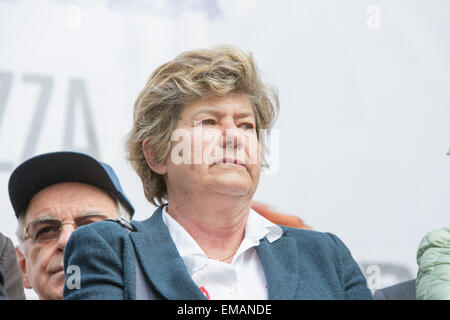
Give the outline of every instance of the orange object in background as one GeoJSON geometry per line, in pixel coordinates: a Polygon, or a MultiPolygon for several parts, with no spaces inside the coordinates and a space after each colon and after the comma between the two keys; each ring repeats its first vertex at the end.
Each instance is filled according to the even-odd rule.
{"type": "Polygon", "coordinates": [[[268,206],[259,202],[253,201],[251,208],[258,213],[273,223],[278,224],[285,226],[311,230],[313,229],[307,225],[299,218],[295,216],[286,214],[278,213],[268,206]]]}

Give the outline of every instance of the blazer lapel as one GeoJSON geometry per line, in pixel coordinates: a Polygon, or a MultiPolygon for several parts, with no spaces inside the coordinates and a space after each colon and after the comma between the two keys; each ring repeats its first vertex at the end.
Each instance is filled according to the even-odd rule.
{"type": "Polygon", "coordinates": [[[163,206],[160,206],[153,214],[150,218],[144,221],[133,223],[137,230],[136,232],[131,232],[130,237],[134,245],[137,257],[142,267],[144,273],[147,279],[162,296],[170,300],[183,299],[205,299],[204,295],[192,280],[185,265],[183,260],[179,254],[174,243],[171,238],[168,230],[162,219],[162,210],[163,206]]]}
{"type": "Polygon", "coordinates": [[[293,299],[298,297],[298,289],[300,276],[296,267],[299,260],[298,257],[298,250],[296,241],[285,236],[286,232],[284,229],[283,235],[277,240],[271,243],[265,238],[261,242],[256,248],[259,257],[262,264],[266,279],[268,290],[268,296],[269,300],[293,299]]]}

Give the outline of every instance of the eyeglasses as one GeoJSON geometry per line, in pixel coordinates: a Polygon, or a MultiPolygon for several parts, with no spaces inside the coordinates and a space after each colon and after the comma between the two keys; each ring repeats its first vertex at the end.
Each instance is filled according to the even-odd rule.
{"type": "Polygon", "coordinates": [[[52,240],[58,238],[62,230],[62,226],[66,224],[72,224],[75,229],[81,226],[89,224],[94,222],[106,220],[109,216],[98,214],[93,214],[91,215],[86,215],[75,218],[73,221],[64,221],[60,219],[56,218],[48,218],[38,219],[30,222],[25,226],[24,230],[25,240],[29,240],[39,242],[44,242],[52,240]]]}

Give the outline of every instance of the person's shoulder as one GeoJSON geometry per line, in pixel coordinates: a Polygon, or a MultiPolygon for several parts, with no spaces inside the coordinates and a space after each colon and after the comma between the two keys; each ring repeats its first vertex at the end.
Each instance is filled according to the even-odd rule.
{"type": "Polygon", "coordinates": [[[332,251],[336,251],[347,250],[345,244],[335,234],[328,232],[295,228],[291,227],[281,226],[283,232],[283,236],[296,241],[303,248],[310,248],[313,250],[332,251]]]}
{"type": "Polygon", "coordinates": [[[105,240],[108,242],[115,242],[119,241],[128,235],[124,229],[119,223],[109,220],[105,220],[92,223],[78,228],[73,232],[71,236],[71,240],[84,239],[91,239],[95,241],[96,239],[100,240],[105,240]]]}
{"type": "Polygon", "coordinates": [[[338,237],[331,233],[313,230],[303,229],[291,227],[284,226],[280,226],[283,231],[283,236],[294,239],[298,241],[313,242],[317,243],[317,241],[326,243],[330,242],[334,242],[333,240],[338,237]]]}
{"type": "Polygon", "coordinates": [[[116,261],[120,260],[120,252],[126,248],[130,248],[130,239],[126,231],[117,223],[113,221],[99,221],[77,228],[71,235],[65,247],[64,252],[65,259],[64,264],[70,264],[83,265],[85,257],[89,256],[90,257],[101,255],[103,259],[116,261]]]}
{"type": "Polygon", "coordinates": [[[450,268],[448,267],[450,262],[450,228],[439,228],[441,229],[436,229],[429,232],[424,236],[417,250],[417,261],[419,268],[419,273],[426,269],[433,268],[437,266],[447,266],[448,273],[450,274],[450,268]]]}
{"type": "Polygon", "coordinates": [[[419,245],[418,252],[419,257],[422,253],[431,248],[450,248],[450,227],[442,228],[432,230],[425,235],[419,245]]]}
{"type": "Polygon", "coordinates": [[[0,247],[3,251],[3,248],[7,246],[10,242],[11,243],[13,242],[6,236],[0,232],[0,247]]]}

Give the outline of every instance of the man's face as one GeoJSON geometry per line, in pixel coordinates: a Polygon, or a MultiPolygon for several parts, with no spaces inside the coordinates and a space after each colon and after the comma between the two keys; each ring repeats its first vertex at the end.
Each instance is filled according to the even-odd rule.
{"type": "MultiPolygon", "coordinates": [[[[31,222],[47,218],[56,218],[63,221],[61,232],[55,239],[43,241],[24,240],[24,255],[17,248],[18,261],[23,274],[24,283],[25,287],[36,291],[40,299],[62,299],[64,283],[63,256],[64,247],[74,229],[73,221],[77,218],[77,222],[83,216],[93,216],[92,220],[85,218],[83,224],[100,220],[93,215],[103,215],[110,218],[117,217],[117,205],[107,193],[96,187],[81,183],[68,182],[53,185],[43,189],[31,199],[25,214],[24,227],[31,222]]],[[[42,232],[47,232],[44,228],[42,232]]]]}
{"type": "Polygon", "coordinates": [[[169,196],[214,193],[229,196],[238,196],[251,197],[256,190],[259,181],[260,167],[259,145],[256,131],[255,118],[252,105],[248,98],[242,95],[231,95],[223,97],[216,97],[202,100],[185,106],[178,119],[175,134],[184,137],[173,143],[171,153],[163,168],[163,172],[167,174],[166,180],[169,196]]]}

